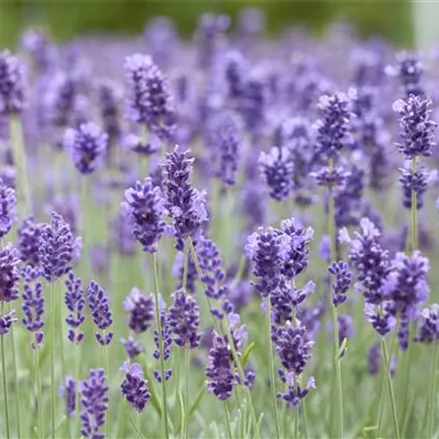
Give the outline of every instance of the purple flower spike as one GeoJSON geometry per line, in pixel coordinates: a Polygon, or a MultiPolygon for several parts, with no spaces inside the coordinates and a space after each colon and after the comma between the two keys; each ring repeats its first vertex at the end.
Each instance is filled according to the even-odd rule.
{"type": "Polygon", "coordinates": [[[92,174],[101,163],[108,146],[108,135],[102,132],[98,126],[91,122],[89,123],[81,124],[78,129],[68,129],[65,134],[64,139],[64,147],[71,153],[73,162],[78,171],[83,174],[92,174]]]}
{"type": "Polygon", "coordinates": [[[90,371],[89,379],[80,382],[81,402],[82,410],[80,416],[82,422],[81,435],[88,439],[104,439],[104,434],[98,430],[105,424],[105,417],[108,406],[109,399],[108,396],[108,388],[106,382],[105,374],[103,369],[94,369],[90,371]]]}
{"type": "Polygon", "coordinates": [[[439,338],[439,305],[436,303],[429,308],[422,309],[419,328],[419,332],[415,339],[417,341],[424,343],[429,343],[436,342],[439,338]]]}
{"type": "Polygon", "coordinates": [[[13,188],[9,187],[3,183],[2,179],[0,179],[0,239],[4,238],[9,232],[17,219],[16,208],[17,201],[15,191],[13,188]]]}
{"type": "Polygon", "coordinates": [[[285,327],[273,327],[272,337],[275,344],[275,349],[278,354],[282,364],[289,372],[293,372],[297,377],[302,373],[307,363],[311,357],[311,352],[314,342],[308,339],[306,328],[299,322],[294,323],[288,322],[285,327]]]}
{"type": "Polygon", "coordinates": [[[238,168],[239,151],[242,143],[241,137],[242,125],[240,120],[237,115],[231,112],[223,112],[213,121],[210,134],[212,145],[215,151],[215,154],[219,156],[219,176],[223,185],[233,186],[236,181],[236,175],[238,168]]]}
{"type": "Polygon", "coordinates": [[[231,357],[230,348],[224,339],[214,332],[213,335],[213,344],[209,351],[206,368],[206,384],[207,390],[221,400],[226,400],[230,398],[232,394],[233,388],[238,382],[237,378],[232,370],[231,363],[231,357]]]}
{"type": "Polygon", "coordinates": [[[314,235],[314,230],[310,227],[305,228],[300,222],[293,218],[281,221],[281,229],[290,239],[290,248],[283,267],[282,274],[286,277],[290,279],[300,274],[305,269],[308,264],[309,254],[309,247],[314,235]]]}
{"type": "Polygon", "coordinates": [[[437,172],[431,172],[422,167],[414,171],[412,169],[400,168],[400,176],[399,180],[402,186],[403,192],[403,206],[407,209],[411,209],[412,203],[412,190],[416,195],[416,209],[418,210],[422,208],[424,201],[424,195],[430,183],[437,179],[437,172]]]}
{"type": "Polygon", "coordinates": [[[129,313],[128,326],[135,333],[141,333],[146,331],[150,327],[154,320],[154,296],[151,294],[145,295],[137,288],[133,288],[124,302],[124,310],[129,313]]]}
{"type": "Polygon", "coordinates": [[[39,241],[42,228],[40,224],[36,223],[32,217],[31,217],[24,220],[18,230],[18,242],[17,247],[20,254],[20,258],[23,262],[35,267],[39,266],[39,241]]]}
{"type": "Polygon", "coordinates": [[[391,331],[396,324],[396,320],[391,313],[388,308],[388,302],[383,302],[383,312],[377,309],[378,308],[370,303],[365,303],[365,315],[367,319],[371,324],[376,331],[383,337],[391,331]]]}
{"type": "Polygon", "coordinates": [[[360,290],[365,298],[366,302],[374,304],[380,304],[383,299],[383,283],[389,270],[388,252],[382,248],[380,240],[381,234],[377,227],[367,218],[363,218],[360,222],[360,231],[355,232],[353,240],[350,238],[346,229],[340,230],[340,242],[346,242],[349,246],[349,263],[356,269],[358,282],[355,287],[360,290]]]}
{"type": "Polygon", "coordinates": [[[198,347],[201,335],[199,331],[200,321],[200,312],[198,304],[195,298],[186,293],[184,290],[178,290],[173,295],[173,303],[169,309],[167,317],[169,326],[173,335],[174,342],[181,347],[187,346],[193,349],[194,348],[198,347]]]}
{"type": "Polygon", "coordinates": [[[18,320],[15,316],[16,313],[14,309],[8,313],[2,316],[0,316],[0,336],[2,336],[8,334],[11,328],[12,324],[18,321],[18,320]]]}
{"type": "Polygon", "coordinates": [[[104,79],[99,82],[98,87],[98,95],[100,112],[105,132],[112,138],[117,138],[121,132],[120,119],[119,103],[122,94],[116,83],[108,79],[104,79]]]}
{"type": "Polygon", "coordinates": [[[318,104],[318,108],[321,113],[321,119],[317,121],[316,125],[317,133],[317,143],[316,147],[318,156],[331,157],[336,157],[343,147],[351,143],[350,131],[351,129],[351,120],[354,116],[351,110],[351,104],[355,97],[355,91],[349,90],[348,94],[338,93],[331,95],[325,95],[321,97],[318,104]]]}
{"type": "Polygon", "coordinates": [[[140,54],[136,54],[126,58],[124,66],[128,83],[129,91],[129,97],[127,103],[130,118],[136,122],[147,124],[149,129],[162,139],[167,140],[171,138],[175,128],[175,117],[170,90],[168,82],[160,70],[150,57],[140,54]]]}
{"type": "Polygon", "coordinates": [[[68,417],[72,416],[75,412],[76,408],[76,402],[77,384],[73,377],[69,376],[66,376],[64,386],[60,387],[59,391],[59,395],[65,398],[66,408],[65,412],[68,417]]]}
{"type": "Polygon", "coordinates": [[[348,268],[348,265],[342,261],[333,262],[328,269],[329,273],[330,273],[336,277],[332,285],[333,295],[332,303],[336,307],[344,303],[347,299],[347,293],[350,287],[352,280],[352,275],[348,268]]]}
{"type": "Polygon", "coordinates": [[[143,372],[139,364],[135,363],[131,364],[126,360],[123,365],[122,370],[125,374],[125,378],[121,385],[121,392],[124,398],[130,403],[134,410],[141,412],[143,411],[151,396],[149,392],[148,383],[143,377],[143,372]]]}
{"type": "Polygon", "coordinates": [[[121,338],[121,342],[124,346],[126,353],[127,354],[129,359],[132,359],[143,353],[145,350],[140,344],[140,342],[134,339],[135,338],[131,335],[126,339],[121,338]]]}
{"type": "MultiPolygon", "coordinates": [[[[187,237],[191,237],[195,241],[200,235],[202,226],[208,219],[207,211],[205,206],[206,200],[205,192],[201,192],[192,187],[191,178],[193,167],[193,159],[189,159],[186,152],[181,153],[177,146],[172,153],[167,153],[164,168],[164,179],[163,184],[166,201],[166,206],[173,221],[176,236],[180,241],[184,241],[187,237]]],[[[179,247],[182,247],[181,242],[179,247]]]]}
{"type": "Polygon", "coordinates": [[[9,51],[5,50],[5,51],[0,52],[0,114],[12,114],[21,113],[26,106],[26,100],[24,94],[24,73],[23,66],[16,56],[12,55],[9,51]]]}
{"type": "Polygon", "coordinates": [[[432,101],[427,98],[423,98],[419,96],[410,95],[406,100],[399,100],[394,103],[393,108],[395,112],[399,114],[401,131],[400,134],[401,142],[394,145],[409,159],[420,156],[430,157],[433,149],[436,145],[434,132],[437,126],[435,122],[431,120],[432,106],[432,101]]]}
{"type": "Polygon", "coordinates": [[[70,326],[68,333],[68,338],[71,343],[79,343],[83,340],[84,333],[78,330],[85,320],[84,310],[85,308],[85,299],[81,281],[81,278],[75,276],[73,272],[70,272],[65,282],[66,287],[65,300],[66,307],[69,311],[69,314],[66,319],[66,323],[70,326]]]}
{"type": "Polygon", "coordinates": [[[36,282],[33,287],[28,283],[24,284],[23,300],[22,307],[24,315],[22,319],[23,324],[29,332],[35,333],[34,341],[32,343],[32,348],[35,349],[43,342],[44,334],[40,331],[44,325],[44,304],[45,304],[42,286],[41,282],[36,282]]]}
{"type": "Polygon", "coordinates": [[[69,225],[65,222],[63,218],[55,212],[52,212],[51,224],[43,224],[39,242],[39,257],[43,271],[43,276],[47,281],[52,283],[70,271],[72,267],[74,255],[74,249],[73,236],[69,225]]]}
{"type": "Polygon", "coordinates": [[[18,252],[10,243],[8,245],[0,249],[0,302],[10,302],[19,298],[18,284],[20,277],[20,272],[19,267],[20,261],[18,257],[18,252]]]}
{"type": "Polygon", "coordinates": [[[384,282],[383,289],[387,299],[394,301],[397,311],[404,312],[411,309],[415,306],[427,300],[429,292],[429,288],[427,280],[427,274],[430,268],[428,259],[422,256],[421,252],[416,250],[411,257],[401,252],[397,253],[391,264],[392,270],[388,275],[384,282]]]}
{"type": "Polygon", "coordinates": [[[223,267],[223,262],[218,248],[214,242],[203,236],[197,245],[197,254],[199,259],[200,267],[203,273],[203,277],[201,280],[205,287],[205,293],[209,298],[218,299],[224,296],[227,292],[224,286],[220,286],[225,277],[225,273],[223,267]]]}
{"type": "Polygon", "coordinates": [[[270,153],[261,152],[259,159],[260,170],[262,178],[269,189],[270,196],[276,201],[280,201],[288,198],[293,187],[293,172],[294,174],[293,160],[288,149],[275,147],[268,152],[270,153]]]}
{"type": "Polygon", "coordinates": [[[158,243],[165,231],[166,225],[164,219],[167,212],[165,206],[165,200],[159,187],[154,187],[150,178],[146,178],[143,183],[137,180],[135,187],[125,190],[125,210],[129,215],[132,222],[132,233],[142,246],[144,251],[151,253],[156,252],[158,243]]]}
{"type": "Polygon", "coordinates": [[[403,87],[406,96],[415,95],[421,95],[425,92],[421,85],[421,81],[424,71],[424,66],[418,54],[414,53],[401,52],[397,54],[397,66],[387,66],[385,70],[389,75],[398,77],[403,87]]]}
{"type": "Polygon", "coordinates": [[[303,399],[307,396],[311,389],[315,389],[315,380],[312,376],[308,379],[306,387],[301,387],[297,379],[294,374],[290,372],[286,374],[282,371],[279,371],[280,376],[282,381],[287,384],[287,391],[278,393],[278,398],[281,398],[290,405],[291,409],[297,407],[303,399]]]}
{"type": "Polygon", "coordinates": [[[280,280],[279,276],[281,273],[285,262],[288,258],[291,248],[291,238],[286,234],[276,229],[270,227],[266,229],[260,227],[256,232],[249,236],[245,249],[248,257],[252,260],[254,265],[253,269],[253,273],[258,279],[256,284],[256,288],[264,298],[273,291],[278,285],[280,280]]]}
{"type": "Polygon", "coordinates": [[[110,312],[108,297],[104,290],[95,281],[91,281],[88,287],[87,296],[87,301],[93,320],[96,325],[103,333],[97,332],[95,335],[98,342],[102,345],[108,345],[111,341],[113,336],[113,332],[107,332],[108,329],[113,323],[111,311],[110,312]]]}
{"type": "Polygon", "coordinates": [[[368,354],[368,368],[369,374],[374,375],[378,375],[380,369],[381,361],[381,351],[380,346],[379,344],[375,344],[369,349],[368,354]]]}

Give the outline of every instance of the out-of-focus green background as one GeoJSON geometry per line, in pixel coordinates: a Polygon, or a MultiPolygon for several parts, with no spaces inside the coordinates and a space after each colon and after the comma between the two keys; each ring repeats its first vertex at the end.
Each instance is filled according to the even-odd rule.
{"type": "Polygon", "coordinates": [[[47,26],[54,37],[60,40],[66,40],[78,35],[97,32],[109,32],[140,33],[148,19],[155,15],[168,15],[174,18],[181,34],[186,35],[193,31],[197,16],[203,12],[227,12],[234,18],[244,7],[257,6],[266,12],[269,32],[274,32],[289,24],[302,23],[312,30],[319,31],[329,22],[336,20],[345,20],[353,23],[362,35],[379,34],[401,45],[411,45],[413,41],[413,22],[411,2],[407,0],[352,0],[348,1],[328,0],[254,1],[238,0],[234,1],[184,0],[165,1],[155,0],[52,0],[48,1],[34,0],[0,0],[0,44],[12,46],[17,42],[21,30],[26,26],[37,25],[47,26]]]}

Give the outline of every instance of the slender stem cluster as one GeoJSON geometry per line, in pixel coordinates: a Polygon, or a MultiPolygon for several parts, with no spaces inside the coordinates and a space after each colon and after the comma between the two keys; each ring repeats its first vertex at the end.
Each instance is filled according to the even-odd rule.
{"type": "Polygon", "coordinates": [[[157,267],[156,254],[152,252],[151,256],[154,278],[154,285],[155,307],[156,322],[158,334],[158,340],[160,356],[160,367],[162,390],[162,433],[164,438],[169,438],[168,425],[167,395],[166,390],[165,370],[164,361],[164,356],[163,339],[162,332],[161,315],[159,301],[159,291],[158,278],[157,267]]]}

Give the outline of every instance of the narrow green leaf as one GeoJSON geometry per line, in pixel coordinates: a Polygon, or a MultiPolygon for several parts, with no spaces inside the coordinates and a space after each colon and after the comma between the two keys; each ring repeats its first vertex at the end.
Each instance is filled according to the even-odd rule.
{"type": "Polygon", "coordinates": [[[181,417],[180,424],[178,430],[177,430],[179,435],[181,434],[184,429],[185,426],[188,421],[188,419],[185,419],[185,409],[183,400],[183,396],[181,390],[178,391],[178,396],[180,404],[181,417]]]}
{"type": "Polygon", "coordinates": [[[249,356],[251,352],[255,346],[255,342],[252,342],[247,348],[242,357],[241,361],[241,365],[244,367],[246,364],[248,360],[249,356]]]}
{"type": "Polygon", "coordinates": [[[157,412],[160,417],[161,415],[161,408],[160,403],[157,397],[154,387],[152,383],[153,383],[149,374],[148,367],[146,366],[145,365],[144,372],[145,377],[149,384],[149,392],[151,396],[150,401],[153,406],[157,412]]]}
{"type": "MultiPolygon", "coordinates": [[[[189,411],[189,417],[187,421],[190,419],[195,412],[199,405],[205,393],[204,389],[205,391],[204,383],[200,388],[197,394],[196,398],[192,404],[189,411]]],[[[181,422],[177,430],[177,431],[179,435],[183,426],[183,423],[181,422]]]]}
{"type": "Polygon", "coordinates": [[[138,435],[141,439],[146,439],[146,438],[141,432],[137,426],[132,418],[131,414],[129,414],[129,418],[130,422],[138,435]]]}

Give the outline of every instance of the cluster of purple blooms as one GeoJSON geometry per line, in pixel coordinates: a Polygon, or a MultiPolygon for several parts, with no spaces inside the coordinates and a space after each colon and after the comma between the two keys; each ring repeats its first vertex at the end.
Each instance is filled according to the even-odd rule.
{"type": "MultiPolygon", "coordinates": [[[[4,162],[15,171],[0,168],[0,337],[10,335],[14,325],[23,324],[38,363],[42,345],[67,355],[54,330],[67,324],[66,338],[83,361],[88,342],[87,318],[96,328],[94,336],[106,356],[119,332],[120,292],[130,292],[122,303],[126,316],[124,346],[126,360],[121,368],[120,393],[134,411],[143,412],[151,401],[163,418],[166,407],[157,403],[154,386],[172,386],[174,350],[184,350],[193,367],[205,370],[205,388],[219,400],[228,401],[239,386],[249,391],[259,371],[248,365],[247,329],[241,318],[257,316],[257,307],[246,307],[259,300],[267,321],[267,344],[257,348],[274,352],[279,383],[269,380],[278,402],[297,410],[315,385],[312,356],[325,322],[330,308],[333,312],[335,348],[340,347],[338,362],[349,355],[345,341],[355,337],[359,323],[349,312],[360,303],[366,319],[384,344],[393,331],[403,352],[414,342],[433,344],[439,340],[439,305],[430,302],[429,263],[421,237],[422,209],[428,203],[427,190],[437,182],[437,172],[426,167],[437,165],[435,106],[428,93],[429,78],[418,53],[399,53],[395,65],[385,67],[391,50],[367,42],[353,62],[353,77],[339,83],[310,54],[285,58],[277,48],[267,63],[258,45],[264,18],[257,14],[242,16],[235,41],[229,38],[230,17],[205,14],[197,25],[195,54],[184,51],[172,23],[165,19],[149,25],[143,39],[151,55],[135,54],[125,58],[125,94],[115,70],[105,71],[107,78],[95,78],[93,61],[80,55],[81,42],[61,49],[40,30],[26,32],[22,44],[31,65],[7,51],[0,52],[0,141],[9,137],[2,121],[24,122],[25,159],[37,167],[42,143],[54,146],[53,161],[66,155],[74,168],[42,180],[43,190],[35,187],[29,212],[20,213],[22,176],[5,142],[4,162]],[[381,214],[374,209],[397,171],[402,189],[401,205],[411,213],[402,245],[386,228],[381,214]],[[320,230],[315,208],[334,216],[335,236],[324,236],[319,250],[326,267],[320,280],[308,267],[315,229],[320,230]],[[75,205],[71,182],[87,175],[87,191],[75,205]],[[133,287],[132,266],[154,287],[153,292],[133,287]],[[46,308],[49,292],[54,304],[63,284],[65,312],[46,308]],[[399,138],[394,146],[406,163],[391,155],[391,136],[398,131],[394,118],[399,120],[399,138]],[[38,223],[39,214],[50,205],[50,223],[38,223]],[[232,229],[233,242],[222,242],[222,227],[232,229]],[[187,55],[187,65],[179,69],[177,53],[187,55]],[[231,219],[220,212],[231,199],[231,219]],[[88,238],[80,255],[80,234],[88,238]],[[63,317],[49,330],[47,316],[53,323],[58,315],[63,317]],[[279,212],[288,218],[273,226],[279,212]],[[166,269],[175,258],[172,279],[166,269]],[[96,212],[96,225],[88,215],[87,209],[96,212]],[[156,383],[148,382],[150,365],[156,383]],[[21,313],[17,317],[14,303],[20,302],[21,313]],[[112,201],[123,199],[117,212],[112,201]],[[146,346],[149,331],[153,346],[146,346]],[[48,333],[56,343],[50,346],[48,333]],[[269,198],[277,202],[271,209],[269,198]]],[[[87,370],[82,363],[70,376],[65,369],[61,393],[66,401],[66,416],[80,416],[82,437],[96,439],[112,435],[105,426],[113,400],[113,368],[87,370]]],[[[378,376],[383,350],[374,342],[367,354],[369,374],[378,376]]],[[[394,374],[397,362],[390,358],[389,373],[394,374]]]]}

